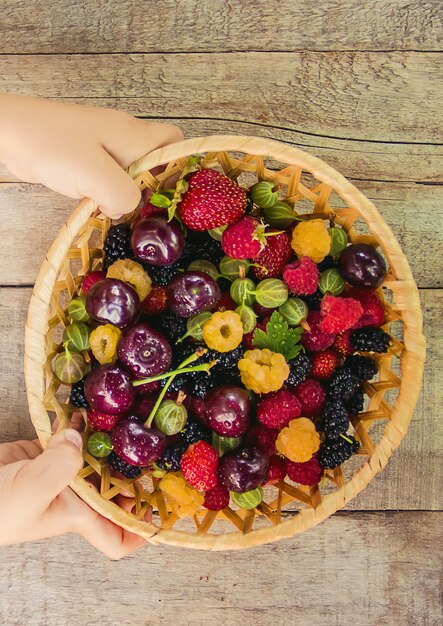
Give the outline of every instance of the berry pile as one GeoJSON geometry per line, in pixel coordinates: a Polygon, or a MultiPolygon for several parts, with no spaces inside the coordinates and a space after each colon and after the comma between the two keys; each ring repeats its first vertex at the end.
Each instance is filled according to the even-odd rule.
{"type": "Polygon", "coordinates": [[[378,374],[376,355],[388,351],[392,339],[383,329],[385,309],[377,291],[387,271],[379,252],[365,244],[349,244],[346,231],[321,219],[295,219],[295,210],[280,198],[272,182],[263,180],[246,190],[217,170],[203,169],[196,163],[179,181],[175,193],[158,191],[140,211],[133,224],[112,225],[104,242],[103,270],[89,273],[67,309],[69,322],[54,367],[60,382],[71,385],[70,403],[85,414],[89,453],[109,464],[112,473],[133,480],[143,474],[155,476],[167,502],[178,517],[193,515],[201,506],[214,511],[225,509],[231,503],[249,510],[260,505],[264,485],[276,485],[285,478],[302,485],[317,485],[326,470],[339,466],[359,450],[359,443],[352,433],[351,422],[364,407],[366,382],[378,374]]]}

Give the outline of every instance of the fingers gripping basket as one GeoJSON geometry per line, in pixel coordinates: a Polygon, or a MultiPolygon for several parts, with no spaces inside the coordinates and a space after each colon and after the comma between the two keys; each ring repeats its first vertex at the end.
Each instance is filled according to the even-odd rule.
{"type": "MultiPolygon", "coordinates": [[[[257,509],[250,511],[225,509],[219,513],[203,509],[184,527],[168,507],[155,479],[137,479],[128,484],[111,476],[108,464],[85,453],[85,465],[71,486],[75,492],[94,509],[117,524],[144,537],[153,543],[212,550],[239,549],[286,538],[311,528],[338,510],[363,489],[384,466],[405,435],[420,391],[425,352],[419,296],[408,263],[391,231],[370,201],[342,176],[319,159],[292,147],[262,138],[234,136],[212,136],[189,140],[157,150],[132,165],[128,171],[141,188],[157,189],[167,178],[183,169],[190,154],[204,154],[203,167],[220,167],[230,177],[249,184],[264,178],[276,181],[299,213],[325,217],[335,216],[335,221],[347,231],[351,242],[365,242],[378,246],[387,258],[390,270],[382,289],[386,312],[386,328],[394,337],[389,353],[378,356],[379,373],[377,382],[364,383],[368,407],[353,420],[355,435],[361,444],[359,454],[341,468],[327,471],[325,479],[318,487],[302,487],[283,481],[265,491],[265,499],[257,509]],[[132,513],[123,510],[111,500],[123,490],[132,492],[136,503],[132,513]],[[150,172],[156,165],[167,164],[166,172],[155,177],[150,172]],[[94,474],[100,485],[99,493],[91,487],[88,481],[94,474]],[[143,520],[152,511],[152,523],[143,520]]],[[[26,328],[25,369],[29,406],[32,420],[42,445],[46,446],[51,436],[51,423],[57,416],[60,430],[69,425],[72,410],[52,370],[53,359],[60,345],[62,332],[67,322],[65,309],[87,271],[101,267],[103,241],[111,222],[98,212],[92,200],[83,200],[68,219],[53,243],[41,268],[31,300],[26,328]]]]}

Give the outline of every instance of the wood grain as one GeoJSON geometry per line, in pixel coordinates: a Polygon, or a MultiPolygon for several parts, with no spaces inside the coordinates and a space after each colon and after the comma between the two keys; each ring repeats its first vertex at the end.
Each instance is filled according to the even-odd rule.
{"type": "Polygon", "coordinates": [[[241,121],[245,119],[265,125],[330,137],[389,142],[442,143],[442,111],[438,98],[443,86],[438,53],[388,52],[381,54],[369,52],[233,52],[208,56],[204,54],[70,55],[0,56],[0,84],[9,91],[125,109],[134,114],[159,117],[210,118],[241,121]]]}
{"type": "MultiPolygon", "coordinates": [[[[428,343],[428,364],[425,375],[424,390],[408,433],[400,448],[390,461],[386,469],[373,480],[370,484],[347,508],[358,510],[396,509],[421,509],[440,510],[443,506],[441,490],[443,452],[442,448],[443,428],[439,411],[443,402],[440,372],[443,368],[443,333],[438,321],[443,318],[443,290],[423,290],[421,294],[425,321],[425,332],[428,343]]],[[[2,338],[0,345],[0,370],[2,374],[0,385],[0,441],[10,441],[21,437],[30,439],[34,433],[28,414],[23,375],[23,330],[30,293],[30,289],[4,288],[0,290],[0,326],[2,338]]]]}
{"type": "MultiPolygon", "coordinates": [[[[204,119],[158,118],[157,120],[176,124],[181,127],[188,138],[216,134],[253,135],[281,141],[305,150],[321,158],[337,169],[347,177],[356,180],[439,183],[443,177],[443,145],[421,144],[400,144],[343,139],[315,136],[287,129],[266,127],[252,121],[204,119]]],[[[0,182],[9,182],[18,180],[0,164],[0,182]]]]}
{"type": "Polygon", "coordinates": [[[362,3],[346,0],[330,3],[314,3],[309,0],[281,0],[277,7],[265,0],[244,0],[240,3],[215,3],[210,0],[176,2],[172,0],[154,1],[145,4],[133,1],[99,3],[94,0],[83,1],[51,0],[40,5],[37,12],[31,3],[18,4],[13,0],[3,0],[0,27],[1,50],[6,53],[103,52],[131,52],[186,51],[275,50],[290,51],[302,49],[319,50],[436,50],[441,49],[439,7],[437,0],[389,0],[367,0],[362,3]]]}
{"type": "MultiPolygon", "coordinates": [[[[33,283],[41,262],[55,235],[76,202],[49,191],[39,186],[22,184],[2,184],[0,188],[0,239],[3,243],[3,262],[0,271],[0,285],[25,285],[33,283]],[[26,238],[23,237],[23,226],[26,222],[26,238]]],[[[355,181],[356,186],[372,200],[394,232],[408,258],[419,286],[427,288],[443,286],[442,249],[443,243],[440,225],[443,220],[443,186],[433,185],[420,185],[413,183],[394,183],[363,181],[355,181]]]]}
{"type": "Polygon", "coordinates": [[[441,514],[416,512],[398,513],[340,513],[300,537],[245,552],[205,553],[169,548],[147,548],[119,562],[110,562],[77,537],[70,536],[26,545],[0,548],[0,622],[8,626],[118,626],[125,624],[132,626],[200,626],[204,624],[258,626],[354,626],[439,626],[441,617],[439,602],[441,562],[441,514]]]}

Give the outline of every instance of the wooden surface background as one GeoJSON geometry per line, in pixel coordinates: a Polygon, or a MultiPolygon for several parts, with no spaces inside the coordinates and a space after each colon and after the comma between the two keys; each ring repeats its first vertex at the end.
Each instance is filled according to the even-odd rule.
{"type": "MultiPolygon", "coordinates": [[[[385,470],[345,510],[303,536],[247,552],[210,554],[167,548],[149,548],[118,563],[107,560],[75,536],[0,549],[0,622],[6,626],[112,626],[232,624],[290,626],[437,626],[443,622],[440,605],[442,476],[442,316],[443,312],[442,231],[443,170],[441,38],[442,12],[439,0],[303,0],[181,1],[48,0],[44,3],[0,0],[0,90],[120,108],[145,118],[176,121],[188,136],[216,133],[253,134],[286,141],[322,157],[352,180],[377,206],[405,249],[421,292],[428,346],[428,361],[422,396],[406,439],[385,470]]],[[[0,168],[0,239],[3,248],[0,275],[0,442],[33,435],[27,411],[22,368],[24,323],[30,291],[43,255],[74,203],[41,187],[21,184],[0,168]]]]}

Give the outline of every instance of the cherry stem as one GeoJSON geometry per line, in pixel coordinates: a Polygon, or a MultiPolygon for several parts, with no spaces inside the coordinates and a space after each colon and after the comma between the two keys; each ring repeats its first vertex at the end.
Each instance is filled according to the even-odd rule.
{"type": "Polygon", "coordinates": [[[343,434],[341,432],[340,437],[341,437],[346,441],[351,444],[353,443],[351,439],[347,437],[343,434]]]}
{"type": "Polygon", "coordinates": [[[163,388],[156,401],[144,425],[148,428],[150,428],[154,419],[158,409],[168,389],[175,377],[174,374],[167,382],[163,388]]]}
{"type": "Polygon", "coordinates": [[[134,387],[140,386],[145,384],[162,380],[170,378],[175,376],[194,372],[203,371],[209,373],[210,369],[214,366],[217,361],[212,361],[212,362],[199,365],[191,367],[186,367],[182,369],[178,368],[172,372],[168,372],[163,374],[147,378],[137,380],[132,383],[134,387]]]}

